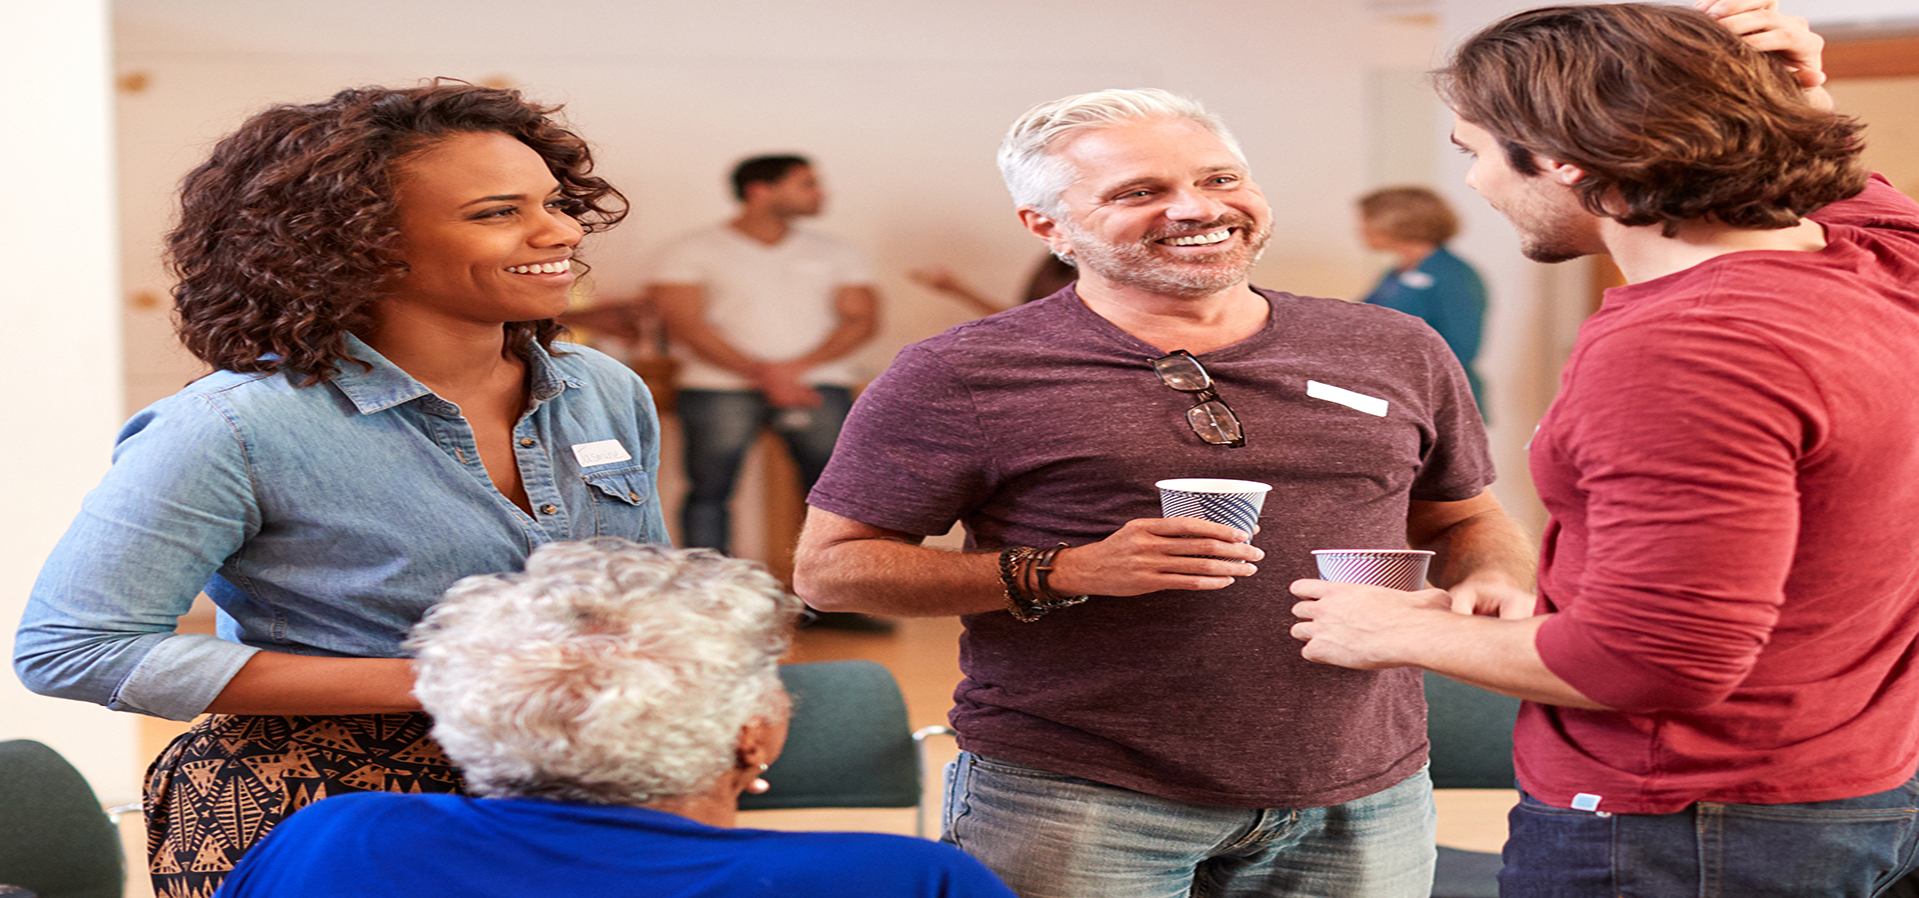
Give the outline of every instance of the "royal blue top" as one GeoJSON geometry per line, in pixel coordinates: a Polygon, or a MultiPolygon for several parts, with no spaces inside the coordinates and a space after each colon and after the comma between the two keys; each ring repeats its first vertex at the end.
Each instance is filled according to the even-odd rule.
{"type": "Polygon", "coordinates": [[[111,468],[53,551],[33,589],[15,645],[15,670],[33,691],[184,721],[200,714],[256,650],[343,657],[402,657],[405,633],[455,580],[468,575],[519,570],[532,549],[550,541],[608,535],[656,543],[669,542],[657,493],[659,429],[650,394],[629,368],[591,349],[561,344],[555,356],[535,349],[529,364],[530,406],[514,427],[515,455],[534,514],[530,516],[497,491],[481,461],[472,430],[458,409],[358,340],[349,338],[351,354],[372,369],[349,362],[326,382],[301,388],[290,374],[215,372],[133,416],[118,436],[111,468]],[[174,633],[176,622],[203,589],[219,608],[216,636],[174,633]]]}
{"type": "Polygon", "coordinates": [[[326,799],[295,812],[242,858],[216,894],[220,898],[318,898],[334,896],[413,898],[425,895],[535,895],[796,898],[1013,898],[1013,893],[982,864],[948,844],[896,835],[717,828],[657,810],[536,800],[356,792],[326,799]]]}

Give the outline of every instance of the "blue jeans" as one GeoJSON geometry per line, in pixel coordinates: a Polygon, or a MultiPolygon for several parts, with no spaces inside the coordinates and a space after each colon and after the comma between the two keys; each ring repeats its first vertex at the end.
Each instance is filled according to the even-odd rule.
{"type": "Polygon", "coordinates": [[[1218,896],[1318,896],[1325,898],[1426,898],[1431,892],[1435,852],[1435,816],[1430,779],[1424,770],[1379,793],[1332,807],[1266,810],[1184,804],[1083,779],[1007,764],[964,752],[948,772],[943,838],[986,864],[1023,898],[1214,898],[1218,896]]]}
{"type": "Polygon", "coordinates": [[[1877,895],[1914,867],[1919,805],[1918,778],[1894,790],[1857,798],[1812,803],[1763,805],[1701,802],[1679,812],[1661,815],[1601,814],[1551,807],[1525,794],[1509,816],[1510,833],[1500,877],[1501,898],[1652,898],[1719,898],[1799,898],[1877,895]]]}
{"type": "Polygon", "coordinates": [[[728,552],[730,532],[730,502],[744,458],[762,431],[770,428],[783,441],[796,464],[803,489],[810,490],[823,471],[851,405],[851,391],[844,387],[818,386],[824,404],[816,408],[793,410],[772,407],[760,392],[683,389],[676,393],[676,404],[684,435],[685,467],[690,486],[681,510],[681,545],[687,547],[706,547],[728,552]]]}

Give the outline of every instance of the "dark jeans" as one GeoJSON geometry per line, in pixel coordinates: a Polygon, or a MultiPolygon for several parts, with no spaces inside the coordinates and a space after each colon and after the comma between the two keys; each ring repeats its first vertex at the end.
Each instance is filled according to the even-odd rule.
{"type": "Polygon", "coordinates": [[[1509,816],[1510,834],[1499,879],[1501,898],[1667,898],[1799,898],[1889,895],[1898,880],[1914,870],[1919,811],[1919,777],[1899,788],[1863,797],[1811,803],[1770,805],[1699,803],[1680,812],[1663,815],[1601,814],[1550,807],[1525,794],[1509,816]]]}
{"type": "Polygon", "coordinates": [[[822,473],[851,404],[851,392],[844,387],[816,386],[824,401],[820,407],[797,411],[770,406],[760,392],[683,389],[676,393],[677,412],[683,427],[686,471],[690,484],[681,515],[681,545],[729,551],[731,499],[744,458],[762,431],[770,428],[784,443],[798,467],[802,488],[809,490],[822,473]]]}

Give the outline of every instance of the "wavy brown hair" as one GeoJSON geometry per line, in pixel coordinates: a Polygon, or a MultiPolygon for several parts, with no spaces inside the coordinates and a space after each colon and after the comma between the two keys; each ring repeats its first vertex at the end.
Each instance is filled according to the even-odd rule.
{"type": "MultiPolygon", "coordinates": [[[[406,268],[399,250],[395,174],[399,164],[443,138],[461,133],[496,132],[511,135],[537,152],[558,182],[568,210],[589,234],[610,227],[627,214],[625,197],[592,173],[592,155],[582,139],[550,118],[560,107],[535,105],[515,92],[440,79],[410,89],[362,88],[345,90],[320,103],[276,106],[255,115],[216,145],[209,159],[183,179],[178,223],[167,236],[167,260],[178,280],[173,289],[179,337],[190,352],[216,369],[251,372],[297,371],[306,386],[332,377],[348,356],[345,336],[367,325],[371,305],[406,268]]],[[[554,319],[506,324],[506,344],[513,352],[528,353],[531,340],[546,348],[563,329],[554,319]]]]}
{"type": "Polygon", "coordinates": [[[1629,226],[1660,225],[1669,237],[1684,220],[1713,219],[1734,227],[1772,229],[1794,226],[1804,215],[1863,190],[1868,176],[1860,161],[1862,124],[1810,104],[1783,61],[1754,49],[1703,13],[1679,5],[1623,4],[1549,7],[1518,13],[1468,38],[1436,77],[1440,93],[1460,116],[1496,137],[1516,172],[1538,174],[1533,154],[1579,166],[1586,174],[1574,187],[1586,209],[1629,226]]]}

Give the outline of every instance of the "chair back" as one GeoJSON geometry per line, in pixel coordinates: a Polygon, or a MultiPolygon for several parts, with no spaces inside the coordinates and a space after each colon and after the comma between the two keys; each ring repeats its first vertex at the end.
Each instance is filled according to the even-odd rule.
{"type": "Polygon", "coordinates": [[[895,679],[886,668],[872,661],[851,660],[784,665],[779,672],[794,704],[785,749],[764,776],[772,788],[761,794],[742,794],[739,805],[742,810],[839,807],[846,808],[916,808],[921,796],[919,761],[903,697],[895,679]]]}
{"type": "Polygon", "coordinates": [[[1512,734],[1520,701],[1431,673],[1425,672],[1425,689],[1428,708],[1428,731],[1431,744],[1431,775],[1435,788],[1514,788],[1513,745],[1512,734]]]}
{"type": "Polygon", "coordinates": [[[118,834],[85,778],[55,750],[39,742],[25,739],[0,742],[0,883],[25,888],[41,898],[122,898],[124,887],[124,860],[118,834]]]}

